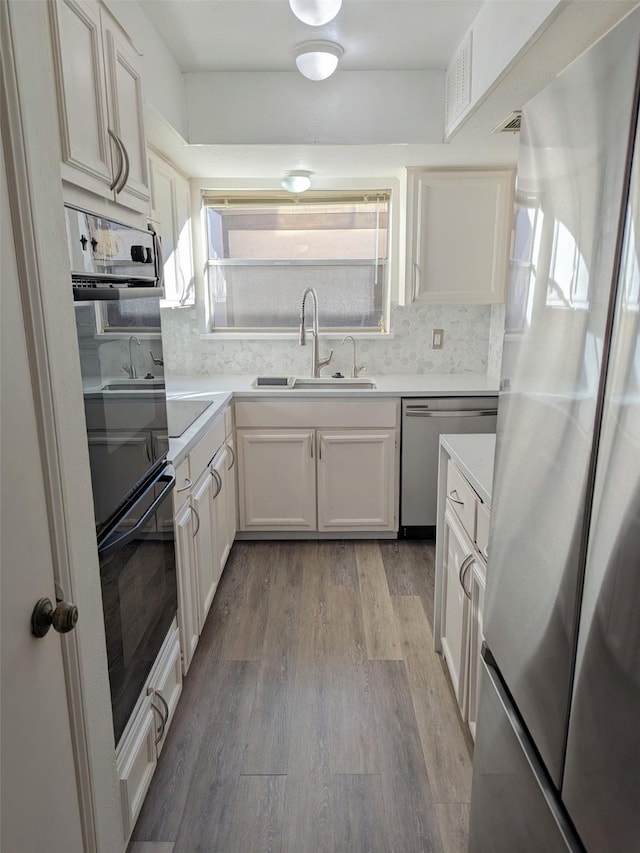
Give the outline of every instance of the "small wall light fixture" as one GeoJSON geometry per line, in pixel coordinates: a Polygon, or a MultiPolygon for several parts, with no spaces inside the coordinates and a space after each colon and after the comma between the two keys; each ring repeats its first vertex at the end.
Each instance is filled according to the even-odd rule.
{"type": "Polygon", "coordinates": [[[297,45],[294,49],[296,65],[301,74],[310,80],[317,81],[327,79],[336,70],[338,63],[344,52],[342,47],[337,43],[326,41],[310,41],[297,45]]]}
{"type": "Polygon", "coordinates": [[[342,0],[289,0],[289,4],[295,16],[304,23],[313,26],[320,26],[329,22],[336,16],[340,9],[342,4],[342,0]]]}
{"type": "Polygon", "coordinates": [[[306,170],[293,170],[285,173],[282,178],[281,183],[282,187],[287,191],[293,193],[301,193],[307,191],[311,185],[311,172],[306,170]]]}

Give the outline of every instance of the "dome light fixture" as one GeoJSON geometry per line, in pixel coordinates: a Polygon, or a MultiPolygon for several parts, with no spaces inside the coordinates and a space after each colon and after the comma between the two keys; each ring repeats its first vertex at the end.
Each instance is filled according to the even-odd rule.
{"type": "Polygon", "coordinates": [[[338,44],[333,42],[320,40],[305,42],[296,46],[294,50],[296,65],[301,74],[309,80],[318,81],[326,79],[336,70],[338,63],[344,52],[342,47],[338,44]]]}
{"type": "Polygon", "coordinates": [[[320,26],[325,24],[332,20],[338,13],[342,4],[342,0],[289,0],[289,4],[295,16],[304,23],[313,26],[320,26]]]}
{"type": "Polygon", "coordinates": [[[306,170],[293,170],[285,173],[282,178],[281,183],[282,187],[288,192],[295,193],[301,193],[307,191],[311,186],[311,172],[306,170]]]}

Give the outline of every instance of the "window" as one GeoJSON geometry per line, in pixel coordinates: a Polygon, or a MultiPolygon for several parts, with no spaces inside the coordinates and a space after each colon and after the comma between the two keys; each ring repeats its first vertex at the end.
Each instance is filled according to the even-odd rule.
{"type": "Polygon", "coordinates": [[[208,285],[210,326],[212,331],[288,331],[298,328],[302,293],[307,286],[315,287],[318,295],[320,328],[326,331],[383,331],[388,287],[388,192],[372,192],[369,196],[339,193],[307,194],[303,197],[269,193],[264,195],[235,193],[205,197],[208,250],[208,285]]]}

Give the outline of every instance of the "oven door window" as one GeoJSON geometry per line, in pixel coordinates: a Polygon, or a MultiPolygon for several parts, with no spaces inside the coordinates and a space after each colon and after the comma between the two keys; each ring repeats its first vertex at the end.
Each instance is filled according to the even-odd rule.
{"type": "MultiPolygon", "coordinates": [[[[118,551],[101,560],[100,568],[115,739],[118,743],[133,711],[177,610],[176,570],[173,528],[166,520],[171,517],[172,498],[170,493],[141,530],[118,551]]],[[[133,520],[125,517],[115,530],[129,530],[135,524],[133,520]]]]}

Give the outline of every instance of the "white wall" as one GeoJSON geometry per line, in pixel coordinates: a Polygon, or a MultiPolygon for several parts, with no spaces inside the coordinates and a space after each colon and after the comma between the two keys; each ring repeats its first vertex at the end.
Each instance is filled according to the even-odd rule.
{"type": "Polygon", "coordinates": [[[338,71],[329,79],[319,83],[307,80],[297,72],[228,72],[190,73],[185,75],[188,119],[188,141],[193,144],[237,143],[244,144],[276,143],[353,144],[426,143],[441,142],[443,135],[444,71],[338,71]]]}
{"type": "Polygon", "coordinates": [[[134,0],[105,0],[105,4],[124,28],[138,49],[142,52],[141,69],[145,97],[153,106],[184,138],[187,134],[187,117],[183,73],[153,24],[134,0]]]}

